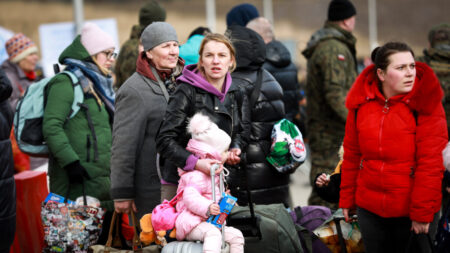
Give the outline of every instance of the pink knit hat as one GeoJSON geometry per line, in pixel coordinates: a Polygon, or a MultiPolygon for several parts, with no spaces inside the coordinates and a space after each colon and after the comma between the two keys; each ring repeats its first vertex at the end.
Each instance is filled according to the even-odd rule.
{"type": "Polygon", "coordinates": [[[86,49],[90,55],[94,55],[98,53],[108,49],[115,48],[115,44],[113,38],[108,34],[99,28],[96,24],[90,22],[84,23],[81,33],[81,43],[86,49]]]}
{"type": "Polygon", "coordinates": [[[208,154],[212,158],[216,159],[221,160],[221,154],[229,149],[229,146],[231,142],[230,136],[224,131],[219,128],[215,123],[211,121],[209,117],[204,115],[200,113],[196,113],[191,119],[188,126],[188,131],[192,137],[189,141],[186,149],[201,158],[205,158],[208,154]]]}
{"type": "Polygon", "coordinates": [[[7,52],[9,56],[9,60],[14,63],[17,63],[29,55],[33,53],[37,53],[39,51],[38,50],[34,42],[32,41],[22,33],[18,33],[11,38],[7,41],[6,40],[5,47],[7,52]]]}

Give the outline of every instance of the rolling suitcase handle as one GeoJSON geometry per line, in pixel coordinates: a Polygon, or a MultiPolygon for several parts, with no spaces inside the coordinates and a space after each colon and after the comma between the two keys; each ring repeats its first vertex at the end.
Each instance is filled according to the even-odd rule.
{"type": "MultiPolygon", "coordinates": [[[[216,203],[215,186],[215,171],[221,166],[218,164],[213,164],[210,168],[211,181],[212,193],[212,198],[214,203],[216,203]]],[[[224,185],[223,172],[221,172],[219,178],[220,176],[220,183],[219,185],[220,193],[223,193],[224,191],[224,185]]],[[[221,248],[224,252],[226,248],[224,236],[224,224],[221,228],[222,240],[222,244],[221,248]]]]}

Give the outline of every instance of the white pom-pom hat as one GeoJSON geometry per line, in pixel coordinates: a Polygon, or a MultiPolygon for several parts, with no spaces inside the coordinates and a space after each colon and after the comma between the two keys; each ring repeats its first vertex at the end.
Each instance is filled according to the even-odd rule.
{"type": "Polygon", "coordinates": [[[220,159],[220,153],[221,154],[229,149],[229,146],[231,142],[231,138],[226,132],[221,129],[207,116],[201,113],[196,113],[191,119],[188,125],[188,131],[192,137],[188,144],[188,150],[192,152],[197,153],[197,155],[202,156],[201,154],[209,154],[215,156],[213,157],[219,156],[215,159],[220,159]]]}

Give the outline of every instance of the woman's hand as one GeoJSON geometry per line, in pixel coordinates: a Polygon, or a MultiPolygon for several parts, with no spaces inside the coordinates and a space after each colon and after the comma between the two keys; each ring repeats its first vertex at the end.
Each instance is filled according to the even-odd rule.
{"type": "Polygon", "coordinates": [[[323,173],[317,178],[316,183],[317,187],[319,187],[319,188],[324,186],[328,185],[328,184],[330,181],[330,179],[328,175],[324,173],[323,173]]]}
{"type": "Polygon", "coordinates": [[[216,170],[216,174],[218,174],[223,170],[223,166],[220,161],[212,159],[198,159],[196,165],[195,164],[195,169],[204,173],[208,175],[210,175],[210,167],[214,164],[220,164],[219,168],[217,169],[216,170]]]}
{"type": "Polygon", "coordinates": [[[239,163],[241,159],[240,160],[241,149],[237,148],[231,148],[233,149],[229,150],[227,159],[226,163],[230,165],[234,165],[239,163]]]}
{"type": "Polygon", "coordinates": [[[122,201],[114,201],[114,207],[116,212],[119,213],[124,213],[129,214],[131,210],[136,213],[137,211],[136,204],[135,206],[134,200],[124,200],[122,201]]]}
{"type": "Polygon", "coordinates": [[[343,210],[343,214],[346,222],[348,222],[352,221],[353,218],[350,216],[353,216],[355,214],[355,210],[353,209],[345,208],[341,209],[343,210]]]}
{"type": "Polygon", "coordinates": [[[209,207],[209,213],[212,215],[216,215],[220,214],[220,208],[218,204],[213,203],[213,205],[212,203],[209,207]]]}
{"type": "Polygon", "coordinates": [[[414,221],[412,221],[412,223],[411,230],[415,232],[417,234],[422,234],[420,233],[427,234],[429,230],[429,224],[431,223],[426,223],[414,221]]]}

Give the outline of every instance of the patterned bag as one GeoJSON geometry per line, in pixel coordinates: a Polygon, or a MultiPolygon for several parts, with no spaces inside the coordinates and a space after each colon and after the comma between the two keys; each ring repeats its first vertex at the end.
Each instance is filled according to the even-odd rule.
{"type": "Polygon", "coordinates": [[[42,252],[87,252],[89,247],[97,242],[99,235],[101,231],[104,213],[103,209],[99,207],[87,206],[86,196],[84,196],[84,205],[78,205],[71,201],[67,201],[63,197],[50,193],[46,200],[42,203],[41,210],[41,217],[44,229],[44,239],[46,246],[42,252]]]}
{"type": "Polygon", "coordinates": [[[305,160],[307,155],[305,145],[303,141],[302,135],[296,125],[286,119],[283,119],[274,124],[273,129],[271,135],[272,143],[269,156],[265,159],[276,168],[279,172],[284,173],[293,173],[305,160]]]}

